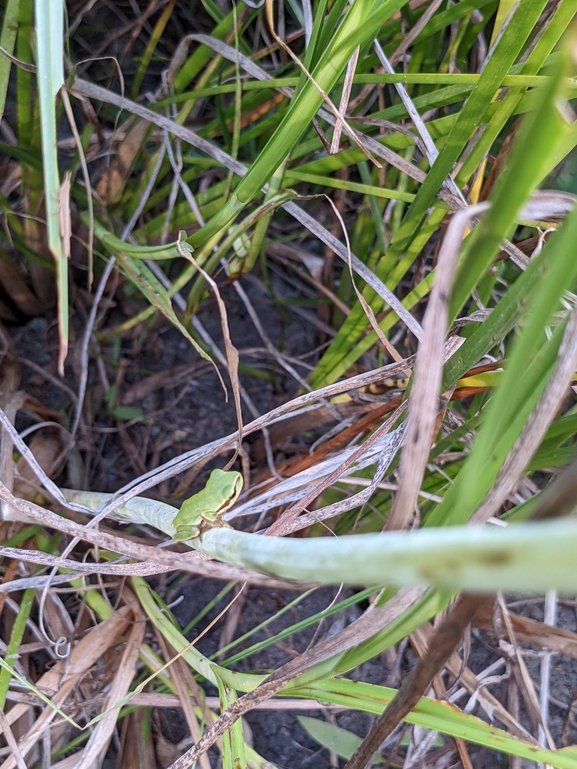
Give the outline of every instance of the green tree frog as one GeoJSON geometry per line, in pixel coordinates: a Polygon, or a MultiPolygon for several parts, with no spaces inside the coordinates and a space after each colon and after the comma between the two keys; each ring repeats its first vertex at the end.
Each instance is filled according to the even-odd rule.
{"type": "Polygon", "coordinates": [[[184,501],[173,521],[175,532],[173,536],[174,541],[184,541],[195,538],[205,530],[213,527],[226,525],[222,519],[222,514],[232,507],[241,492],[243,485],[243,478],[240,472],[214,469],[204,489],[184,501]]]}

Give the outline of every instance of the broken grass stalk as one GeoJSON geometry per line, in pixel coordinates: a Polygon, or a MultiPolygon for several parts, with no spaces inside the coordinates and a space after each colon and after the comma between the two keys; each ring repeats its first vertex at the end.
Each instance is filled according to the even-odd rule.
{"type": "MultiPolygon", "coordinates": [[[[574,567],[574,555],[577,550],[577,520],[567,519],[562,521],[516,524],[503,529],[465,526],[328,538],[292,539],[261,536],[218,527],[207,530],[200,536],[187,542],[192,547],[221,561],[290,580],[334,584],[369,585],[427,585],[471,592],[520,591],[544,592],[550,589],[569,592],[577,590],[577,572],[574,567]]],[[[115,511],[115,516],[125,521],[150,524],[172,538],[177,508],[152,500],[136,497],[115,511]]],[[[110,499],[112,495],[64,490],[67,499],[95,509],[110,499]]]]}

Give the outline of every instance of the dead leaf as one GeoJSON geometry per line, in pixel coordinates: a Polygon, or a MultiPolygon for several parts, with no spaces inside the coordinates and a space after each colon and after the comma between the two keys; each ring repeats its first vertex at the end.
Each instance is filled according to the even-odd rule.
{"type": "Polygon", "coordinates": [[[148,122],[134,118],[127,121],[122,125],[125,133],[125,139],[119,143],[117,153],[107,169],[100,179],[96,187],[96,192],[105,204],[115,203],[119,201],[138,155],[151,127],[148,122]]]}

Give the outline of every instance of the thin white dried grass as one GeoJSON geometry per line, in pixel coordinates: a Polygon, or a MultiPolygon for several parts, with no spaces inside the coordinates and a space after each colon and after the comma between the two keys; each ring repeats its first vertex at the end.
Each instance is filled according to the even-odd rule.
{"type": "Polygon", "coordinates": [[[61,517],[33,503],[14,497],[0,481],[0,498],[13,506],[19,513],[23,520],[39,523],[50,528],[61,531],[79,539],[91,542],[106,550],[122,554],[140,561],[159,564],[172,570],[191,571],[220,579],[246,581],[269,586],[288,587],[287,583],[265,577],[222,564],[208,562],[196,553],[179,553],[166,551],[136,543],[130,540],[76,524],[61,517]]]}
{"type": "Polygon", "coordinates": [[[120,710],[117,706],[124,698],[128,692],[135,674],[137,662],[146,627],[144,616],[134,616],[134,622],[131,626],[125,646],[115,675],[103,708],[104,715],[94,729],[75,769],[99,769],[115,729],[120,710]]]}
{"type": "MultiPolygon", "coordinates": [[[[68,659],[59,661],[55,666],[44,674],[35,685],[43,691],[51,694],[54,705],[60,707],[71,694],[83,676],[110,647],[116,643],[120,636],[130,625],[131,608],[125,606],[114,613],[84,636],[73,649],[68,659]]],[[[23,756],[27,755],[41,738],[44,730],[48,729],[58,714],[56,708],[46,706],[31,728],[19,739],[19,748],[23,756]]],[[[9,724],[13,724],[31,709],[31,705],[19,702],[6,715],[9,724]]],[[[17,765],[14,756],[7,758],[1,769],[14,769],[17,765]]]]}
{"type": "MultiPolygon", "coordinates": [[[[539,707],[542,723],[539,727],[538,737],[540,746],[547,747],[547,735],[546,730],[549,731],[549,698],[551,694],[551,674],[552,652],[546,651],[543,655],[541,662],[539,700],[539,707]]],[[[549,591],[546,596],[545,601],[544,622],[549,625],[555,625],[556,620],[558,599],[556,591],[549,591]]]]}

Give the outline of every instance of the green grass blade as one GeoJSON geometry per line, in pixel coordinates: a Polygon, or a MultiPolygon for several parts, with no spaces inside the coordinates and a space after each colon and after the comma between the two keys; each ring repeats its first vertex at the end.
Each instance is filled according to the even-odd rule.
{"type": "Polygon", "coordinates": [[[207,659],[183,636],[174,623],[169,620],[166,611],[161,610],[154,598],[154,593],[145,580],[139,577],[132,577],[132,583],[144,609],[153,623],[178,653],[182,653],[183,657],[192,668],[216,686],[218,678],[228,686],[238,691],[251,691],[263,681],[265,676],[230,671],[207,659]]]}
{"type": "Polygon", "coordinates": [[[36,593],[36,589],[28,589],[23,593],[18,612],[13,624],[10,639],[4,657],[5,666],[0,671],[0,708],[4,709],[6,700],[6,696],[9,688],[12,676],[12,669],[18,656],[18,650],[21,645],[26,626],[34,601],[36,593]]]}
{"type": "Polygon", "coordinates": [[[455,278],[455,287],[451,303],[451,319],[455,318],[476,284],[489,266],[502,239],[510,235],[522,206],[532,191],[547,173],[551,157],[568,132],[569,127],[558,105],[563,103],[565,76],[569,67],[568,56],[557,63],[556,71],[552,73],[549,85],[540,89],[541,102],[535,112],[526,119],[522,132],[514,146],[510,160],[497,182],[491,198],[492,206],[484,219],[469,239],[455,278]]]}
{"type": "MultiPolygon", "coordinates": [[[[35,0],[35,10],[38,81],[38,94],[40,109],[41,133],[46,217],[48,236],[48,244],[56,263],[58,298],[58,316],[60,344],[58,366],[60,374],[64,375],[64,362],[67,354],[68,342],[68,255],[65,250],[60,230],[61,200],[56,141],[56,98],[64,82],[63,60],[64,40],[64,8],[62,0],[35,0]]],[[[68,211],[62,211],[63,216],[69,215],[68,211]]]]}
{"type": "MultiPolygon", "coordinates": [[[[14,51],[18,26],[19,8],[19,4],[20,0],[8,0],[5,5],[4,14],[0,36],[0,45],[7,54],[12,55],[14,51]]],[[[8,88],[11,67],[12,63],[9,58],[0,52],[0,122],[4,113],[8,88]]]]}
{"type": "Polygon", "coordinates": [[[577,281],[577,263],[574,258],[573,245],[577,236],[577,208],[574,209],[567,220],[546,246],[546,258],[542,263],[543,269],[530,301],[525,297],[525,325],[519,338],[515,341],[507,366],[485,415],[482,428],[462,472],[428,521],[430,525],[439,525],[443,522],[457,523],[466,521],[480,502],[494,481],[505,457],[523,426],[523,417],[544,387],[548,377],[547,366],[539,368],[538,363],[548,357],[550,366],[554,363],[560,329],[547,341],[544,328],[550,323],[565,290],[571,290],[577,281]]]}
{"type": "Polygon", "coordinates": [[[546,4],[546,0],[527,0],[519,4],[507,27],[487,63],[477,84],[461,111],[438,157],[418,192],[417,197],[408,212],[396,239],[398,247],[410,239],[447,176],[451,173],[453,167],[482,118],[507,73],[524,46],[546,4]]]}
{"type": "MultiPolygon", "coordinates": [[[[467,714],[447,703],[428,698],[422,698],[416,707],[405,719],[406,723],[414,724],[502,752],[522,757],[531,761],[542,762],[557,769],[577,769],[577,751],[574,746],[556,751],[552,751],[524,741],[484,722],[475,716],[467,714]]],[[[303,696],[349,707],[352,698],[355,702],[355,707],[364,712],[380,715],[395,695],[396,690],[356,681],[350,681],[343,679],[330,679],[311,686],[300,694],[303,696]]]]}
{"type": "MultiPolygon", "coordinates": [[[[480,139],[463,165],[456,178],[458,185],[466,183],[503,128],[508,119],[520,102],[522,93],[526,85],[521,83],[511,83],[514,87],[505,97],[494,105],[495,110],[480,139]]],[[[572,0],[563,0],[559,4],[552,19],[522,68],[522,72],[530,76],[539,72],[552,50],[558,43],[574,16],[575,10],[572,0]]]]}
{"type": "Polygon", "coordinates": [[[122,270],[134,285],[136,285],[152,306],[156,307],[183,335],[192,345],[201,357],[213,364],[218,372],[212,358],[196,341],[181,322],[173,308],[167,291],[145,263],[131,258],[120,253],[117,257],[122,270]]]}
{"type": "MultiPolygon", "coordinates": [[[[197,247],[222,228],[226,227],[245,205],[256,195],[287,156],[309,126],[311,120],[323,102],[322,96],[312,82],[307,80],[304,86],[292,100],[288,111],[283,120],[248,172],[242,179],[227,205],[206,225],[187,240],[191,246],[197,247]]],[[[345,68],[355,48],[376,34],[376,18],[381,22],[405,4],[406,0],[388,0],[381,4],[375,18],[369,15],[373,4],[370,0],[358,0],[350,9],[327,51],[323,55],[312,75],[318,86],[326,92],[330,91],[345,68]]]]}

